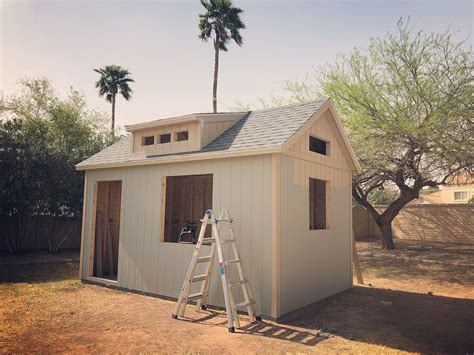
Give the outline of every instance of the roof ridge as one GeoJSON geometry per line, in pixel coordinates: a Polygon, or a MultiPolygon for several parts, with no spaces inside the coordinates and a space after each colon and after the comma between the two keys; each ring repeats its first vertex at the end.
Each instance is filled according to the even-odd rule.
{"type": "Polygon", "coordinates": [[[330,98],[328,97],[324,98],[307,101],[284,105],[260,109],[249,111],[252,112],[263,112],[281,109],[290,108],[299,106],[303,106],[307,105],[312,104],[327,102],[330,98]]]}

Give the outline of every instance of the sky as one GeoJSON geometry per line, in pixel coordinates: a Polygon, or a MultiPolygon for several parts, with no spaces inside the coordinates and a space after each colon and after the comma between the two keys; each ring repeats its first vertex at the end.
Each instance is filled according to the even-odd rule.
{"type": "MultiPolygon", "coordinates": [[[[65,0],[48,1],[0,0],[0,90],[7,96],[18,90],[17,80],[23,77],[48,77],[61,95],[66,95],[71,86],[83,92],[90,108],[111,112],[110,104],[98,96],[94,84],[99,76],[92,69],[111,64],[118,64],[132,72],[134,94],[130,101],[118,98],[116,116],[118,126],[195,112],[208,112],[212,110],[213,48],[211,42],[205,43],[198,38],[198,15],[204,11],[199,1],[165,1],[65,0]]],[[[236,105],[237,101],[247,103],[279,94],[286,79],[302,79],[315,68],[333,62],[338,53],[350,53],[354,47],[367,47],[370,37],[382,37],[389,31],[394,31],[398,18],[410,16],[413,28],[427,32],[456,31],[459,39],[467,39],[472,44],[474,1],[423,1],[419,0],[401,1],[315,1],[255,1],[234,0],[234,5],[244,9],[242,17],[247,28],[241,32],[245,43],[241,48],[234,44],[229,47],[229,52],[221,54],[218,90],[219,111],[227,111],[236,105]]]]}

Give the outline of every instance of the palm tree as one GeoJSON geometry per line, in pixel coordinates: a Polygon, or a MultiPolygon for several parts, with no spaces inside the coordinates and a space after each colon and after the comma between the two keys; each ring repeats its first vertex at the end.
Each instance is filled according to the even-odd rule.
{"type": "Polygon", "coordinates": [[[206,10],[205,14],[200,14],[199,29],[200,31],[199,38],[205,42],[213,36],[213,41],[215,53],[214,73],[213,92],[213,112],[217,113],[217,87],[219,63],[219,50],[228,51],[227,46],[232,39],[239,46],[243,45],[243,40],[239,32],[240,29],[244,29],[246,27],[239,17],[243,10],[232,6],[232,0],[201,0],[201,3],[206,10]]]}
{"type": "Polygon", "coordinates": [[[99,69],[95,69],[93,70],[101,75],[95,85],[99,90],[99,96],[103,98],[104,94],[107,101],[112,103],[112,113],[111,132],[114,136],[115,120],[115,110],[116,96],[119,92],[127,102],[131,98],[132,90],[128,84],[135,81],[133,79],[129,78],[130,72],[118,65],[108,65],[99,69]]]}

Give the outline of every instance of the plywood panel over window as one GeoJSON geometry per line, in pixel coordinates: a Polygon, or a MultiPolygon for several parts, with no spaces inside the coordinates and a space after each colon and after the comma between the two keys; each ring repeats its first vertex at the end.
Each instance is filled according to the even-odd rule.
{"type": "Polygon", "coordinates": [[[309,181],[309,229],[312,230],[327,229],[326,208],[326,181],[310,178],[309,181]]]}
{"type": "Polygon", "coordinates": [[[165,220],[164,237],[164,242],[178,242],[178,238],[182,228],[189,222],[195,222],[199,229],[199,220],[203,217],[204,213],[207,209],[212,209],[212,200],[213,178],[212,174],[204,175],[171,176],[166,178],[165,220]]]}

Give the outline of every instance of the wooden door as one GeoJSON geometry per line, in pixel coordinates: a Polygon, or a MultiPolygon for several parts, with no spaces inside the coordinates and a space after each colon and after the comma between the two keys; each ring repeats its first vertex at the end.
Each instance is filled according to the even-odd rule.
{"type": "Polygon", "coordinates": [[[100,277],[105,277],[117,280],[119,237],[122,181],[98,181],[96,213],[96,222],[94,246],[94,267],[93,276],[100,277]]]}

